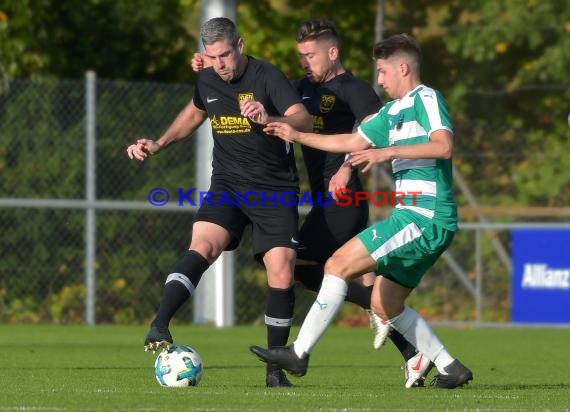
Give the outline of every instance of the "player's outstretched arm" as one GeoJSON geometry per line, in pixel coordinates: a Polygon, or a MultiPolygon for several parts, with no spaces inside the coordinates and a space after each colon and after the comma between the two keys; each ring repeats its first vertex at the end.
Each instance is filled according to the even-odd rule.
{"type": "Polygon", "coordinates": [[[148,157],[156,154],[165,147],[177,142],[185,139],[193,133],[206,118],[206,112],[199,109],[194,105],[192,100],[179,114],[163,135],[156,141],[144,138],[137,140],[137,143],[128,146],[127,151],[129,158],[143,161],[148,157]]]}
{"type": "Polygon", "coordinates": [[[432,158],[437,159],[448,159],[451,157],[453,142],[452,135],[448,130],[435,130],[430,136],[430,142],[412,145],[398,146],[393,146],[352,152],[349,161],[353,167],[363,164],[367,165],[360,171],[365,172],[371,169],[373,165],[398,158],[405,159],[432,158]]]}
{"type": "Polygon", "coordinates": [[[289,124],[281,122],[272,122],[267,124],[264,130],[265,133],[276,136],[286,141],[298,143],[325,151],[337,153],[343,153],[362,150],[369,148],[370,144],[356,132],[349,134],[344,134],[326,135],[303,132],[296,130],[289,124]]]}

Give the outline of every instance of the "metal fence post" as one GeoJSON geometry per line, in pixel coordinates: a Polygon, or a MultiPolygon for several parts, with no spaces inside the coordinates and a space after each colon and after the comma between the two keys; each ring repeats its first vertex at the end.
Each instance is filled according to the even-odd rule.
{"type": "Polygon", "coordinates": [[[476,302],[476,322],[479,323],[481,322],[482,312],[481,314],[482,308],[482,257],[481,234],[481,230],[476,228],[475,233],[475,252],[476,256],[475,269],[476,278],[475,285],[476,292],[475,296],[476,302]]]}
{"type": "MultiPolygon", "coordinates": [[[[199,323],[213,322],[219,327],[234,326],[234,292],[233,288],[235,275],[234,270],[234,253],[224,252],[217,260],[205,273],[194,295],[194,322],[199,323]]],[[[210,128],[205,123],[197,131],[196,163],[197,191],[207,190],[209,185],[211,172],[211,162],[213,146],[213,140],[210,128]]],[[[201,0],[201,22],[203,23],[212,18],[220,16],[226,16],[235,22],[237,13],[237,0],[201,0]]],[[[199,48],[203,51],[203,46],[199,40],[199,48]]]]}
{"type": "Polygon", "coordinates": [[[86,170],[85,185],[86,189],[85,196],[88,206],[86,210],[85,253],[85,284],[86,288],[85,319],[87,324],[92,325],[96,323],[95,309],[96,301],[95,297],[96,281],[95,265],[96,257],[96,212],[95,208],[96,194],[96,73],[89,70],[86,74],[86,92],[85,105],[86,115],[85,119],[86,129],[86,170]]]}

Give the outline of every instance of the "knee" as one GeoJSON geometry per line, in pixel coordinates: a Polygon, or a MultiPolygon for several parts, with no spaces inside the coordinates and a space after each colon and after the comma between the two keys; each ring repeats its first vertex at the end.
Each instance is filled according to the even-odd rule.
{"type": "Polygon", "coordinates": [[[373,291],[371,298],[371,310],[375,313],[381,318],[386,321],[387,321],[398,315],[400,311],[397,304],[389,299],[383,299],[382,294],[380,290],[376,290],[375,293],[373,291]]]}
{"type": "Polygon", "coordinates": [[[387,321],[399,315],[404,309],[403,305],[397,304],[394,302],[384,302],[376,295],[378,294],[373,294],[371,301],[371,309],[380,317],[384,320],[387,321]]]}
{"type": "Polygon", "coordinates": [[[371,298],[371,310],[377,315],[381,318],[386,321],[390,319],[387,314],[383,307],[377,294],[373,294],[371,298]]]}
{"type": "Polygon", "coordinates": [[[295,262],[295,252],[286,248],[275,248],[266,253],[263,260],[267,272],[268,282],[270,287],[283,289],[291,287],[293,283],[293,274],[295,262]]]}
{"type": "Polygon", "coordinates": [[[324,274],[333,274],[346,280],[346,272],[343,267],[343,261],[337,256],[333,254],[326,262],[324,266],[324,274]]]}
{"type": "Polygon", "coordinates": [[[283,289],[287,289],[293,285],[293,275],[292,271],[288,270],[267,270],[268,283],[270,287],[274,288],[283,289]]]}
{"type": "Polygon", "coordinates": [[[213,243],[203,239],[193,239],[190,245],[189,249],[195,251],[207,260],[210,265],[221,255],[222,250],[213,243]]]}

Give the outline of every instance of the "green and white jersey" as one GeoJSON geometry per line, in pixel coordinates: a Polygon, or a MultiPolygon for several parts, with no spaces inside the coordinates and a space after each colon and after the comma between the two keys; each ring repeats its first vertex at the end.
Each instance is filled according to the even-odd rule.
{"type": "MultiPolygon", "coordinates": [[[[428,142],[432,132],[443,129],[453,132],[451,120],[446,102],[441,93],[424,85],[420,85],[403,97],[387,103],[377,114],[358,128],[358,133],[373,146],[378,147],[413,145],[428,142]]],[[[450,230],[457,230],[457,208],[453,192],[452,159],[425,159],[394,159],[391,164],[396,185],[396,197],[394,208],[411,210],[431,220],[436,224],[450,230]]]]}

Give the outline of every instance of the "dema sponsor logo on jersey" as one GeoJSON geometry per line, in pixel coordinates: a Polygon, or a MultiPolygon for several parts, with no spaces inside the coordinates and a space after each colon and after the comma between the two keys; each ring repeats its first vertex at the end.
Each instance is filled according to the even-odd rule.
{"type": "Polygon", "coordinates": [[[252,127],[250,121],[246,117],[240,116],[224,116],[226,115],[218,116],[213,115],[211,121],[212,129],[218,134],[241,133],[247,133],[251,132],[252,127]]]}

